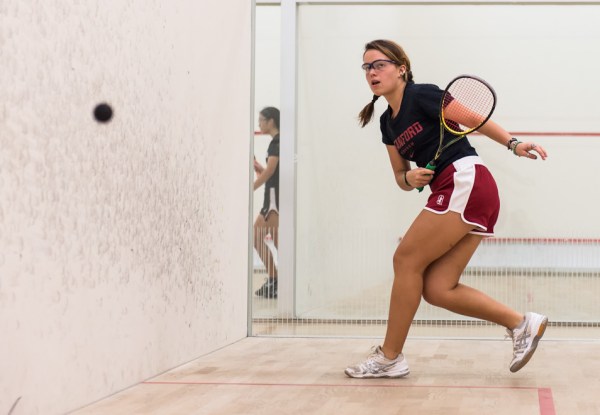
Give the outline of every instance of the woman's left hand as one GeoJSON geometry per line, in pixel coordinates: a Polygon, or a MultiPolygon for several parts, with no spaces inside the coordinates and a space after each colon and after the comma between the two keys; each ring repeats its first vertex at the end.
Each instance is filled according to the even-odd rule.
{"type": "Polygon", "coordinates": [[[543,147],[532,142],[520,142],[516,147],[514,151],[515,154],[520,157],[525,157],[531,159],[537,159],[538,157],[537,155],[532,153],[532,151],[538,153],[542,160],[545,160],[547,157],[547,153],[543,147]]]}

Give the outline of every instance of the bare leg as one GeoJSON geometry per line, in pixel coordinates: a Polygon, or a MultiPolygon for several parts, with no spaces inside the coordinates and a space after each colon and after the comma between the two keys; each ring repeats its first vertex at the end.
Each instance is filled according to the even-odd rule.
{"type": "Polygon", "coordinates": [[[456,313],[497,323],[508,328],[513,329],[521,323],[524,316],[505,305],[500,303],[481,292],[458,282],[462,273],[481,240],[483,236],[467,234],[456,246],[430,265],[425,272],[423,296],[425,300],[433,305],[444,308],[456,313]]]}
{"type": "Polygon", "coordinates": [[[265,236],[270,233],[273,238],[273,241],[276,247],[278,247],[278,229],[279,217],[277,212],[271,212],[266,220],[263,216],[259,214],[254,224],[254,246],[257,251],[267,270],[268,275],[270,279],[277,279],[278,275],[277,270],[274,264],[273,258],[271,253],[264,241],[265,236]]]}
{"type": "MultiPolygon", "coordinates": [[[[388,321],[386,335],[382,348],[383,352],[387,358],[394,359],[402,350],[409,330],[423,293],[425,270],[436,260],[451,250],[472,230],[473,226],[463,222],[458,213],[452,212],[440,215],[424,209],[416,218],[399,245],[394,255],[394,282],[392,288],[388,321]]],[[[464,261],[465,265],[473,252],[469,252],[469,257],[464,261]]],[[[458,256],[467,255],[459,252],[458,256]]]]}

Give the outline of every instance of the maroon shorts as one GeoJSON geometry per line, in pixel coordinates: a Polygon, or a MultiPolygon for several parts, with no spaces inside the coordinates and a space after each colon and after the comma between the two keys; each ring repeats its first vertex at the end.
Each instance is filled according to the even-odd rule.
{"type": "Polygon", "coordinates": [[[496,182],[491,174],[478,156],[469,156],[458,160],[439,173],[431,187],[432,192],[425,208],[434,213],[441,214],[451,211],[460,213],[463,221],[476,227],[471,233],[487,236],[494,236],[494,226],[498,217],[500,204],[496,182]]]}

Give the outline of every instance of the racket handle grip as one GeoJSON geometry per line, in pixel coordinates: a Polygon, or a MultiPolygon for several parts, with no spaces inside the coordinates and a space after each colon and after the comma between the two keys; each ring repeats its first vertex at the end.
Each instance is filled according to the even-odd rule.
{"type": "MultiPolygon", "coordinates": [[[[436,167],[434,164],[428,163],[426,166],[426,168],[430,170],[435,171],[436,167]]],[[[424,187],[420,187],[416,189],[420,192],[419,193],[423,191],[424,187]]]]}

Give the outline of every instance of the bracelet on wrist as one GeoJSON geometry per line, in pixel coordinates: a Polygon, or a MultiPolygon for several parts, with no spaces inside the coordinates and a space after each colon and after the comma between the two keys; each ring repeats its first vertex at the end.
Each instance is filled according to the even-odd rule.
{"type": "Polygon", "coordinates": [[[513,149],[512,148],[513,143],[519,141],[514,137],[510,139],[507,144],[507,149],[509,150],[513,149]]]}
{"type": "Polygon", "coordinates": [[[511,147],[513,154],[517,155],[517,154],[516,150],[518,145],[522,143],[522,142],[517,140],[512,143],[511,142],[511,147]]]}
{"type": "Polygon", "coordinates": [[[410,187],[414,187],[408,182],[407,177],[407,170],[406,172],[405,170],[403,175],[405,184],[410,187]]]}

